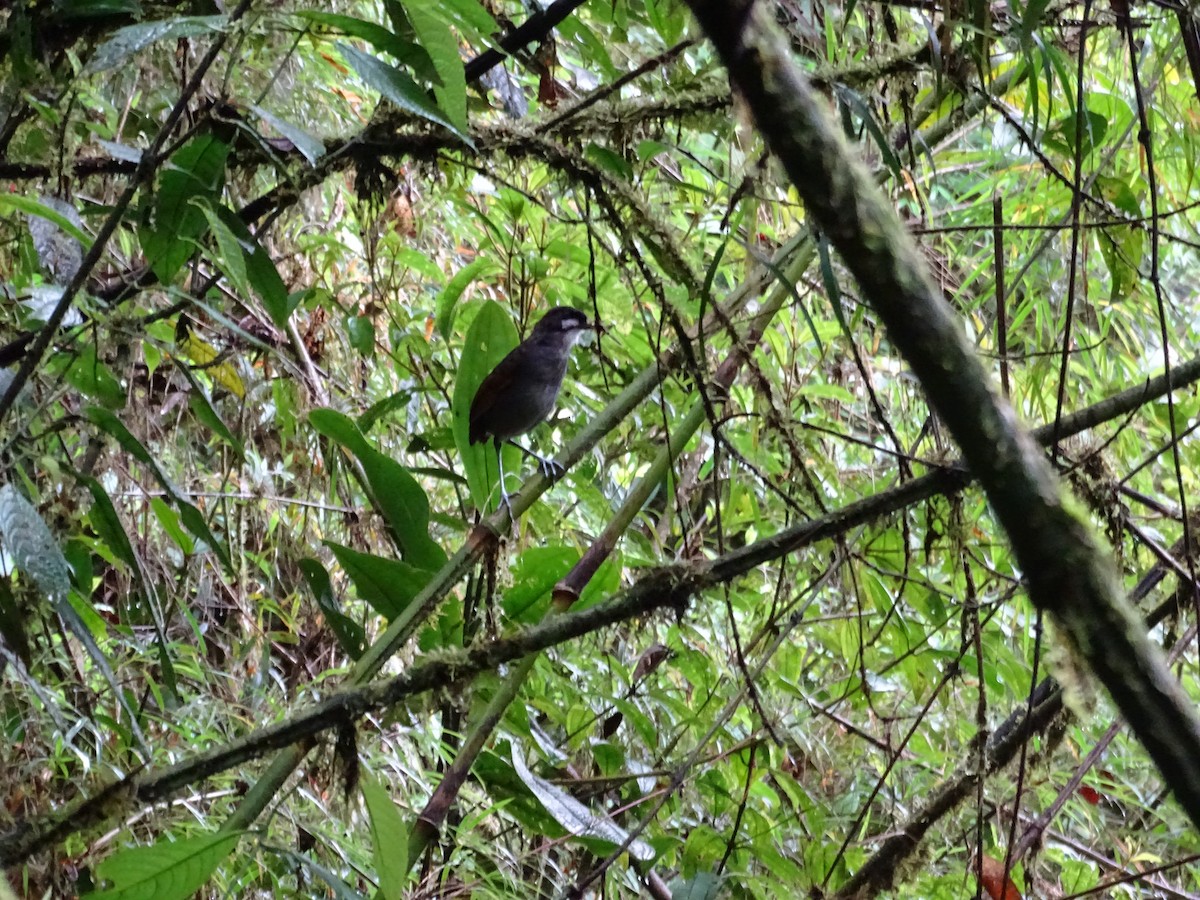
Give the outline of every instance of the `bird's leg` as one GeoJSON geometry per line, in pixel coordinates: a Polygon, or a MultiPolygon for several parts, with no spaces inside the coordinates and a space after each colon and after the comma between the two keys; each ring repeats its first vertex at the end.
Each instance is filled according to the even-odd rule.
{"type": "Polygon", "coordinates": [[[505,480],[505,473],[503,465],[503,459],[502,448],[498,439],[494,443],[497,455],[499,474],[499,486],[502,503],[508,510],[511,519],[515,519],[512,508],[511,499],[506,489],[505,480]]]}
{"type": "Polygon", "coordinates": [[[541,471],[544,476],[552,480],[555,480],[565,473],[565,469],[561,464],[554,460],[543,456],[511,439],[507,442],[516,447],[526,455],[537,460],[541,471]]]}

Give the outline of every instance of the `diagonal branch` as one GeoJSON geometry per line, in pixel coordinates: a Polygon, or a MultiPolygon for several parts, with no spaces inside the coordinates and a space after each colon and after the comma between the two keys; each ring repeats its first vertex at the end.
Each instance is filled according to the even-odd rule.
{"type": "Polygon", "coordinates": [[[809,215],[829,236],[887,328],[890,337],[920,379],[932,405],[949,427],[1007,534],[1035,605],[1050,614],[1061,632],[1105,686],[1194,823],[1200,826],[1200,718],[1123,595],[1109,556],[1086,523],[1072,510],[1050,465],[1027,432],[1020,427],[1011,406],[995,393],[957,318],[932,281],[910,236],[793,62],[765,8],[748,0],[690,0],[691,6],[752,111],[758,126],[803,198],[809,215]]]}

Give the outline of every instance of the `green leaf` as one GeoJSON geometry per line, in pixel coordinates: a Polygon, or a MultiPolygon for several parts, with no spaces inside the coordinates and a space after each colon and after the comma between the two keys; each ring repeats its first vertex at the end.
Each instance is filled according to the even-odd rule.
{"type": "Polygon", "coordinates": [[[630,182],[634,181],[634,171],[626,159],[617,153],[607,148],[591,142],[585,150],[586,158],[619,179],[630,182]]]}
{"type": "Polygon", "coordinates": [[[338,412],[323,409],[313,411],[308,418],[316,430],[350,451],[361,463],[375,504],[393,532],[404,558],[412,565],[432,571],[440,568],[447,560],[445,552],[428,534],[429,514],[428,499],[419,484],[405,468],[394,460],[374,449],[363,436],[352,420],[338,412]]]}
{"type": "Polygon", "coordinates": [[[363,357],[369,359],[374,357],[376,332],[373,320],[368,316],[352,316],[347,318],[347,332],[351,347],[363,357]]]}
{"type": "Polygon", "coordinates": [[[358,38],[373,46],[377,50],[389,54],[410,68],[417,78],[430,84],[439,84],[439,76],[426,50],[418,45],[395,34],[379,24],[340,14],[309,10],[298,11],[298,16],[314,23],[326,26],[348,36],[358,38]]]}
{"type": "Polygon", "coordinates": [[[413,391],[402,390],[392,394],[374,403],[358,417],[357,426],[364,435],[370,432],[380,420],[405,407],[412,399],[413,391]]]}
{"type": "Polygon", "coordinates": [[[474,145],[468,134],[455,123],[429,96],[426,90],[419,85],[405,72],[348,45],[339,44],[338,48],[349,64],[364,82],[394,104],[411,114],[443,126],[473,149],[474,145]]]}
{"type": "Polygon", "coordinates": [[[325,619],[334,633],[343,649],[352,659],[357,660],[365,651],[367,642],[364,628],[341,611],[333,591],[332,584],[328,573],[318,560],[306,558],[299,561],[299,568],[325,619]]]}
{"type": "Polygon", "coordinates": [[[201,211],[208,223],[208,228],[216,243],[216,253],[207,252],[206,256],[225,274],[239,298],[247,298],[250,292],[242,246],[205,197],[200,196],[193,199],[192,203],[201,211]]]}
{"type": "Polygon", "coordinates": [[[387,900],[401,900],[409,875],[407,858],[408,832],[402,817],[386,788],[369,773],[363,773],[361,789],[367,809],[380,894],[387,900]]]}
{"type": "MultiPolygon", "coordinates": [[[[469,444],[469,417],[470,405],[481,382],[518,342],[517,332],[508,313],[495,301],[488,301],[477,314],[466,336],[452,401],[454,439],[462,458],[473,501],[477,509],[491,511],[500,503],[499,494],[494,488],[499,479],[493,445],[489,442],[473,445],[469,444]]],[[[518,452],[515,448],[503,447],[506,472],[516,471],[518,452]]]]}
{"type": "Polygon", "coordinates": [[[238,242],[248,282],[262,304],[277,329],[287,329],[288,319],[293,309],[288,296],[288,288],[270,255],[254,236],[233,210],[223,205],[217,207],[217,216],[238,242]]]}
{"type": "Polygon", "coordinates": [[[500,268],[490,257],[480,256],[458,271],[443,288],[437,300],[435,322],[437,331],[444,340],[449,340],[454,321],[457,304],[463,293],[470,284],[482,276],[494,274],[500,268]]]}
{"type": "Polygon", "coordinates": [[[119,410],[125,406],[127,398],[126,391],[108,366],[98,358],[96,345],[91,341],[83,343],[77,356],[69,362],[68,368],[63,374],[67,381],[85,396],[98,402],[110,410],[119,410]]]}
{"type": "Polygon", "coordinates": [[[355,586],[359,596],[390,621],[403,612],[429,580],[429,574],[406,563],[356,551],[330,541],[325,542],[355,586]]]}
{"type": "MultiPolygon", "coordinates": [[[[603,814],[594,814],[583,804],[565,791],[548,781],[533,774],[525,764],[520,751],[514,748],[512,758],[514,770],[550,815],[566,830],[577,837],[596,840],[613,845],[623,845],[629,838],[629,833],[603,814]]],[[[654,850],[642,840],[636,838],[628,843],[628,850],[636,858],[644,861],[655,858],[654,850]]]]}
{"type": "Polygon", "coordinates": [[[512,568],[512,586],[504,592],[503,605],[506,616],[517,621],[531,623],[540,621],[549,603],[549,595],[554,586],[571,568],[579,560],[579,553],[574,548],[559,546],[529,548],[518,556],[512,568]]]}
{"type": "Polygon", "coordinates": [[[164,839],[148,847],[138,847],[121,850],[101,861],[96,868],[97,877],[111,883],[111,888],[84,895],[85,900],[186,900],[205,884],[219,865],[231,854],[242,834],[219,832],[180,840],[164,839]]]}
{"type": "Polygon", "coordinates": [[[130,25],[119,29],[98,48],[85,67],[85,73],[94,74],[122,65],[130,58],[156,42],[205,35],[223,30],[227,21],[222,15],[201,17],[181,17],[154,22],[130,25]]]}
{"type": "Polygon", "coordinates": [[[256,105],[251,105],[250,109],[283,137],[292,143],[312,166],[325,154],[325,146],[323,140],[294,124],[278,117],[266,110],[256,105]]]}
{"type": "Polygon", "coordinates": [[[478,0],[442,0],[437,6],[439,12],[469,40],[490,38],[500,30],[496,20],[478,0]]]}
{"type": "Polygon", "coordinates": [[[57,605],[64,603],[70,587],[69,568],[56,540],[35,507],[9,483],[0,488],[0,542],[19,570],[31,578],[46,599],[57,605]]]}
{"type": "Polygon", "coordinates": [[[238,241],[243,255],[245,271],[250,286],[262,302],[273,323],[280,329],[286,329],[288,318],[293,310],[287,288],[273,260],[237,214],[222,204],[217,210],[220,220],[238,241]]]}
{"type": "Polygon", "coordinates": [[[671,900],[716,900],[720,895],[721,879],[717,874],[710,872],[700,872],[689,879],[675,879],[670,883],[671,895],[671,900]]]}
{"type": "Polygon", "coordinates": [[[156,461],[141,443],[116,416],[106,410],[91,406],[85,414],[91,421],[118,441],[122,447],[150,470],[170,497],[178,511],[179,519],[192,534],[202,540],[219,558],[228,571],[232,569],[232,561],[227,549],[210,530],[204,517],[176,485],[168,479],[156,461]]]}
{"type": "Polygon", "coordinates": [[[468,131],[465,71],[457,40],[447,23],[440,15],[440,5],[419,1],[403,4],[419,43],[428,53],[439,76],[441,83],[433,88],[440,107],[463,134],[468,131]]]}
{"type": "Polygon", "coordinates": [[[243,460],[245,456],[244,444],[236,438],[214,408],[206,390],[189,366],[179,363],[176,368],[190,382],[189,406],[198,421],[205,425],[234,450],[239,460],[243,460]]]}
{"type": "Polygon", "coordinates": [[[89,521],[99,538],[106,544],[113,554],[133,570],[139,569],[138,562],[127,533],[111,499],[97,479],[80,474],[75,476],[87,486],[93,498],[93,504],[88,514],[89,521]]]}
{"type": "Polygon", "coordinates": [[[53,207],[35,199],[18,195],[0,193],[0,216],[10,211],[14,211],[41,218],[52,223],[65,233],[79,242],[85,250],[91,247],[92,238],[80,228],[78,224],[53,207]]]}
{"type": "Polygon", "coordinates": [[[201,135],[194,138],[173,154],[160,175],[155,199],[153,224],[141,230],[142,248],[156,275],[165,283],[169,283],[195,251],[195,244],[207,231],[206,213],[192,201],[204,198],[217,205],[224,182],[225,165],[229,152],[229,145],[211,135],[201,135]]]}

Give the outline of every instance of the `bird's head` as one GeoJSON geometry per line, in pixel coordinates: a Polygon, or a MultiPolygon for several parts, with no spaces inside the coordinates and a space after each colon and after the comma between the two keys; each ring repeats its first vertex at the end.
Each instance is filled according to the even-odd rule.
{"type": "Polygon", "coordinates": [[[570,347],[587,334],[595,330],[595,326],[589,321],[586,314],[574,307],[557,307],[550,310],[536,323],[530,338],[539,342],[558,343],[566,347],[570,347]]]}

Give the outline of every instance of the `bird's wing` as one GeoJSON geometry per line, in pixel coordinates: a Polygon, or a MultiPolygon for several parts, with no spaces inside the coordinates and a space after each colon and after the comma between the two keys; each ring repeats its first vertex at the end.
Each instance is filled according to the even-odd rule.
{"type": "Polygon", "coordinates": [[[472,401],[469,413],[469,444],[483,442],[492,432],[492,413],[501,397],[508,395],[508,390],[515,378],[518,365],[515,351],[510,351],[482,381],[472,401]]]}

